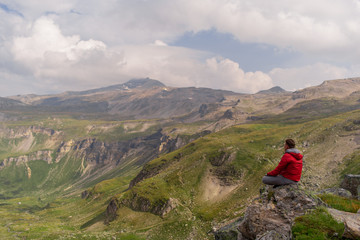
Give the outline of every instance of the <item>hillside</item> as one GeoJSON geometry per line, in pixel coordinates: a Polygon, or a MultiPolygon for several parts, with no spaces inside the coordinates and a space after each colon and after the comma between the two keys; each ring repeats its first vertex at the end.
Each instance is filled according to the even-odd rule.
{"type": "Polygon", "coordinates": [[[82,239],[110,239],[117,236],[123,239],[214,239],[209,231],[241,216],[247,204],[258,192],[261,185],[261,176],[276,165],[282,153],[283,140],[288,137],[296,138],[299,149],[305,154],[305,164],[302,185],[311,191],[337,185],[345,172],[360,174],[357,167],[360,129],[359,95],[360,79],[350,79],[330,81],[318,86],[292,93],[275,89],[255,94],[240,94],[226,91],[198,88],[170,88],[155,80],[139,79],[124,84],[80,92],[71,92],[48,96],[18,96],[3,100],[13,105],[4,104],[0,108],[0,211],[4,217],[1,221],[0,235],[2,239],[18,238],[57,239],[62,237],[82,239]]]}
{"type": "Polygon", "coordinates": [[[129,190],[114,197],[107,210],[109,219],[116,212],[117,216],[111,224],[114,228],[121,227],[138,231],[144,227],[141,221],[149,212],[162,217],[148,225],[157,225],[147,232],[151,239],[169,239],[185,239],[194,235],[201,239],[208,238],[207,232],[223,223],[236,219],[242,215],[244,208],[252,197],[257,194],[261,185],[261,178],[267,171],[276,166],[281,154],[284,138],[289,137],[295,138],[298,142],[299,148],[305,155],[305,166],[301,184],[309,190],[317,190],[338,185],[344,170],[349,163],[351,156],[357,155],[360,142],[358,138],[360,127],[358,123],[360,112],[356,111],[328,118],[297,124],[257,124],[236,126],[202,138],[172,153],[152,161],[145,166],[136,179],[136,184],[129,190]],[[131,226],[126,223],[128,218],[136,218],[137,226],[133,220],[131,226]],[[184,234],[180,236],[174,232],[184,234]]]}

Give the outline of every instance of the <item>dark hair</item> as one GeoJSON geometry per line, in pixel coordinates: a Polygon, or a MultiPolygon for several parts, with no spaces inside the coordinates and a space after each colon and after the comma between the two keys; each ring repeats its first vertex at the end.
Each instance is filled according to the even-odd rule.
{"type": "Polygon", "coordinates": [[[286,139],[285,143],[286,143],[289,148],[295,148],[295,144],[296,145],[294,140],[292,139],[286,139]]]}

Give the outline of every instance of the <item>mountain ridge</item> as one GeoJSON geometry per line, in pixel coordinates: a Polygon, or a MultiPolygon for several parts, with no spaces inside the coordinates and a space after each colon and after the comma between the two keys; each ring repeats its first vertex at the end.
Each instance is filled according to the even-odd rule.
{"type": "Polygon", "coordinates": [[[99,232],[126,239],[128,232],[131,239],[213,239],[208,233],[214,227],[237,218],[244,212],[245,207],[258,192],[263,174],[275,166],[282,154],[283,140],[288,137],[296,139],[299,149],[307,156],[301,184],[312,191],[338,182],[343,169],[350,169],[356,174],[359,159],[360,79],[344,79],[331,81],[318,86],[295,92],[283,92],[264,94],[240,94],[226,91],[203,88],[179,88],[165,87],[154,81],[142,89],[144,82],[135,82],[128,90],[119,86],[79,95],[74,94],[54,95],[42,97],[32,95],[34,105],[6,106],[0,108],[0,157],[3,161],[0,172],[0,209],[5,217],[0,222],[9,225],[10,231],[0,232],[0,236],[53,239],[59,235],[72,237],[76,230],[79,239],[92,236],[99,232]],[[19,211],[25,216],[23,221],[16,221],[19,211]],[[31,219],[31,229],[27,219],[31,219]]]}

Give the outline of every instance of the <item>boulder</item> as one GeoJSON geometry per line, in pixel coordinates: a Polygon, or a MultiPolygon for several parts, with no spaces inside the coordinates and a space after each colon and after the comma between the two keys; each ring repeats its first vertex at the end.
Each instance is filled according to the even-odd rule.
{"type": "Polygon", "coordinates": [[[262,234],[255,239],[257,240],[288,240],[287,236],[281,234],[273,230],[269,231],[268,231],[263,234],[262,234]]]}
{"type": "Polygon", "coordinates": [[[353,239],[360,239],[360,214],[355,213],[345,212],[338,210],[329,208],[328,210],[331,215],[335,219],[339,222],[343,222],[345,227],[344,232],[342,237],[344,238],[353,239]]]}
{"type": "Polygon", "coordinates": [[[316,207],[324,204],[320,199],[301,189],[296,185],[287,185],[274,188],[267,185],[258,199],[255,199],[247,209],[245,213],[244,219],[238,227],[238,229],[243,237],[238,239],[256,239],[260,240],[271,239],[291,239],[292,236],[291,231],[291,227],[293,224],[295,218],[305,214],[307,210],[316,208],[316,207]]]}
{"type": "Polygon", "coordinates": [[[81,198],[84,199],[88,198],[90,194],[90,192],[86,190],[81,193],[81,198]]]}
{"type": "Polygon", "coordinates": [[[323,190],[319,193],[324,194],[324,193],[327,194],[332,194],[347,198],[351,198],[352,197],[352,193],[350,191],[343,188],[329,188],[324,190],[323,190]]]}
{"type": "Polygon", "coordinates": [[[215,236],[215,240],[236,240],[240,239],[241,235],[238,229],[237,229],[239,225],[243,220],[243,218],[238,218],[240,219],[237,219],[233,222],[224,226],[219,229],[214,229],[211,231],[214,235],[215,236]]]}
{"type": "Polygon", "coordinates": [[[348,174],[347,176],[346,174],[343,180],[339,186],[345,189],[350,191],[353,197],[358,197],[358,188],[360,185],[360,175],[358,175],[348,174]]]}

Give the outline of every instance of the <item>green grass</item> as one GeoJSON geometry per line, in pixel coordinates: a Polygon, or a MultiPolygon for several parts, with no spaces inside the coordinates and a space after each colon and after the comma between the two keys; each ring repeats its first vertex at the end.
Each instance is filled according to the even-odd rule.
{"type": "MultiPolygon", "coordinates": [[[[60,239],[61,237],[83,239],[110,239],[115,236],[124,239],[186,239],[190,236],[196,239],[212,238],[206,233],[211,230],[212,224],[235,219],[242,215],[249,201],[258,195],[258,191],[261,186],[261,177],[268,171],[276,166],[282,154],[283,141],[288,137],[295,138],[301,151],[303,141],[307,141],[316,146],[334,141],[335,136],[344,133],[352,133],[351,119],[357,119],[359,110],[323,119],[318,119],[310,122],[293,120],[289,122],[275,123],[243,124],[207,135],[171,153],[162,155],[147,164],[144,169],[150,171],[158,171],[156,175],[138,183],[134,188],[124,193],[130,181],[140,169],[134,167],[130,162],[104,175],[78,183],[81,176],[82,162],[76,156],[76,152],[70,152],[58,163],[49,164],[44,161],[33,161],[27,162],[33,176],[29,179],[26,165],[12,165],[0,171],[0,197],[7,198],[0,201],[0,214],[4,217],[0,221],[0,239],[22,238],[29,239],[60,239]],[[171,198],[177,199],[179,206],[163,217],[147,212],[134,211],[125,206],[118,209],[118,217],[107,226],[103,224],[107,205],[113,196],[127,200],[136,200],[141,197],[149,200],[151,209],[171,198]],[[204,197],[209,183],[207,179],[211,176],[217,176],[222,184],[238,184],[229,194],[222,198],[204,197]],[[80,199],[80,192],[86,189],[92,194],[86,199],[80,199]],[[221,164],[213,164],[216,159],[226,157],[221,164]],[[71,186],[71,191],[63,191],[71,186]]],[[[5,123],[6,127],[16,130],[22,126],[38,125],[64,132],[59,141],[83,139],[88,137],[110,141],[118,141],[153,133],[162,124],[157,121],[128,121],[80,120],[69,117],[46,118],[42,115],[36,122],[25,120],[21,122],[5,123]],[[142,133],[144,124],[149,124],[142,133]]],[[[311,216],[297,219],[297,239],[325,239],[337,232],[340,237],[341,229],[329,220],[329,216],[322,210],[316,210],[311,216]],[[319,225],[319,229],[310,228],[319,225]]],[[[57,150],[45,148],[50,137],[44,134],[35,134],[36,144],[26,153],[20,153],[14,150],[23,139],[0,139],[0,156],[15,156],[32,153],[37,150],[57,150]]],[[[356,152],[346,159],[345,171],[352,170],[354,174],[359,174],[360,154],[356,152]]],[[[204,123],[178,125],[184,139],[192,138],[192,132],[204,123]]],[[[171,131],[172,126],[166,126],[167,131],[171,131]]],[[[348,204],[339,203],[343,206],[348,204]]]]}
{"type": "Polygon", "coordinates": [[[344,229],[344,224],[340,223],[333,219],[329,213],[327,212],[326,208],[317,208],[310,213],[302,216],[295,219],[295,223],[292,228],[292,232],[295,240],[313,240],[342,239],[341,237],[343,233],[344,229]]]}
{"type": "Polygon", "coordinates": [[[356,174],[354,175],[360,174],[360,151],[357,151],[352,154],[352,155],[347,158],[345,164],[345,168],[343,169],[341,173],[342,177],[347,174],[356,174]]]}
{"type": "Polygon", "coordinates": [[[333,208],[343,211],[355,213],[360,209],[360,201],[358,200],[345,198],[343,197],[331,194],[322,194],[318,196],[327,204],[333,208]]]}

